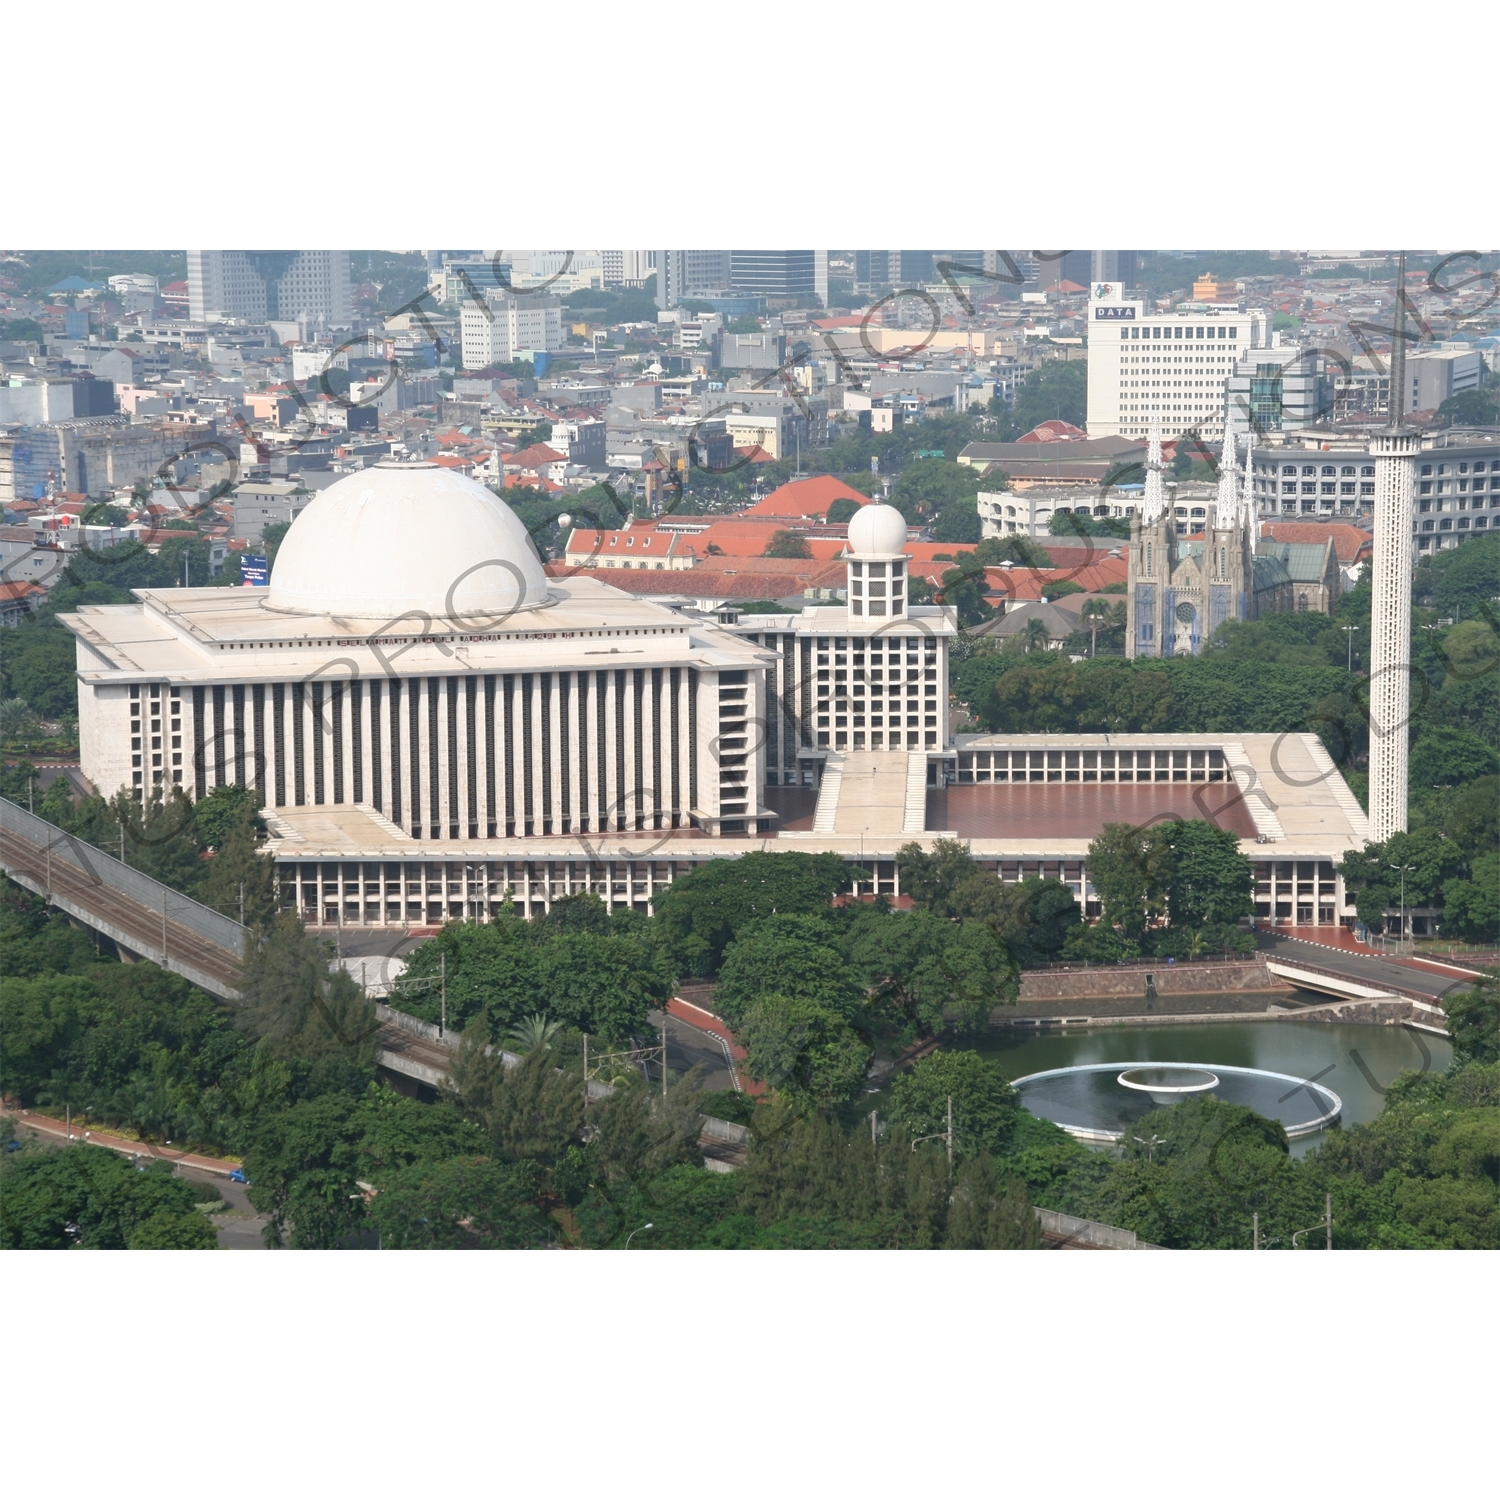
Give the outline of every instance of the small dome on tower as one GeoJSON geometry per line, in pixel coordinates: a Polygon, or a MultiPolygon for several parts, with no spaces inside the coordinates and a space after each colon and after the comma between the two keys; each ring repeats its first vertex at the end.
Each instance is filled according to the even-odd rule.
{"type": "Polygon", "coordinates": [[[849,523],[847,548],[850,556],[887,558],[902,555],[906,544],[907,526],[905,517],[893,506],[875,502],[862,507],[849,523]]]}

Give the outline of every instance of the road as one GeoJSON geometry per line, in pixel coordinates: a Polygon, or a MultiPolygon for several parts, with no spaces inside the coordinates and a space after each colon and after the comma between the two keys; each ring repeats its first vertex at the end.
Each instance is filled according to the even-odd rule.
{"type": "Polygon", "coordinates": [[[212,1184],[230,1207],[210,1216],[217,1231],[220,1250],[266,1249],[261,1232],[269,1221],[249,1203],[246,1186],[228,1180],[227,1172],[237,1163],[219,1161],[157,1145],[131,1141],[101,1128],[91,1129],[85,1142],[83,1125],[74,1120],[70,1141],[65,1123],[31,1111],[8,1110],[8,1114],[17,1120],[18,1132],[33,1132],[54,1144],[88,1144],[116,1151],[120,1154],[173,1162],[177,1175],[192,1181],[212,1184]]]}
{"type": "Polygon", "coordinates": [[[1328,971],[1361,983],[1434,1002],[1450,990],[1464,987],[1467,981],[1461,970],[1446,971],[1424,965],[1364,954],[1257,931],[1257,949],[1280,961],[1328,971]]]}

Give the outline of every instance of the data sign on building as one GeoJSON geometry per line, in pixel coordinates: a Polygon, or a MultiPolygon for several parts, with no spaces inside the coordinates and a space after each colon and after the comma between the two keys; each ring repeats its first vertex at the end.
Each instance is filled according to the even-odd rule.
{"type": "Polygon", "coordinates": [[[269,574],[268,557],[261,555],[254,555],[246,553],[240,556],[240,574],[242,587],[264,587],[268,585],[269,574]]]}

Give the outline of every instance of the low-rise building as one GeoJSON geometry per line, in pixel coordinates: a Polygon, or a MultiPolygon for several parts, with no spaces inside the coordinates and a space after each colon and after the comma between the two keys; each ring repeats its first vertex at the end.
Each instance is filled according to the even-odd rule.
{"type": "Polygon", "coordinates": [[[267,526],[292,523],[315,497],[296,482],[272,481],[247,481],[237,486],[232,497],[232,533],[234,537],[253,541],[261,539],[267,526]]]}

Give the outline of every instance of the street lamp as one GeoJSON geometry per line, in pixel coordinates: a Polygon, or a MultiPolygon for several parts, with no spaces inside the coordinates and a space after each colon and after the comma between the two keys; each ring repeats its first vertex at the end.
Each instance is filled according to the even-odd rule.
{"type": "Polygon", "coordinates": [[[625,1249],[629,1249],[635,1234],[651,1230],[655,1227],[653,1223],[648,1222],[644,1225],[639,1227],[631,1232],[627,1239],[625,1249]]]}
{"type": "Polygon", "coordinates": [[[1347,671],[1352,674],[1352,643],[1354,634],[1357,633],[1359,627],[1355,625],[1347,625],[1340,628],[1345,632],[1348,645],[1347,658],[1347,671]]]}
{"type": "Polygon", "coordinates": [[[1401,875],[1401,919],[1398,951],[1404,951],[1404,945],[1406,937],[1406,907],[1404,890],[1406,873],[1415,869],[1416,867],[1404,865],[1390,865],[1389,868],[1399,871],[1401,875]]]}

